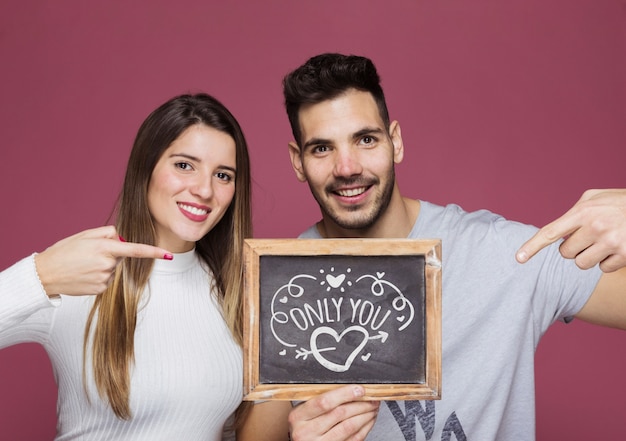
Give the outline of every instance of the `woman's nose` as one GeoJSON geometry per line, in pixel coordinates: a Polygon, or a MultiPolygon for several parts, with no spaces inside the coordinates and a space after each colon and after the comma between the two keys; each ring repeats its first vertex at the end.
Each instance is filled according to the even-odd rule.
{"type": "Polygon", "coordinates": [[[212,196],[213,192],[211,176],[199,176],[194,183],[191,188],[191,192],[195,195],[202,199],[208,199],[212,196]]]}

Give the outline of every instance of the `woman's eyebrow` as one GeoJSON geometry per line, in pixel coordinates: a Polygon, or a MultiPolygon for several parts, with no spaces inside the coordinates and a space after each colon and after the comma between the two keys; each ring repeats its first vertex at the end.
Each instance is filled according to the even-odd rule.
{"type": "MultiPolygon", "coordinates": [[[[195,156],[189,154],[183,153],[173,153],[168,157],[173,158],[174,158],[178,157],[187,159],[200,163],[203,161],[201,159],[195,156]]],[[[217,166],[217,168],[231,171],[236,174],[236,167],[221,164],[217,166]]]]}
{"type": "Polygon", "coordinates": [[[184,158],[198,162],[201,162],[201,159],[192,155],[191,155],[184,153],[173,153],[168,157],[172,158],[176,157],[180,157],[184,158]]]}

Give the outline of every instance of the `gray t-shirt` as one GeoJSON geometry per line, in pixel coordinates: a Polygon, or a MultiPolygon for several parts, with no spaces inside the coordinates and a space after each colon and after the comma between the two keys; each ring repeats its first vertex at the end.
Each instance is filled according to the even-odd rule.
{"type": "MultiPolygon", "coordinates": [[[[486,210],[469,213],[454,204],[443,207],[422,201],[420,214],[408,238],[442,239],[442,399],[431,401],[389,401],[381,405],[377,421],[366,441],[469,440],[527,441],[535,439],[534,355],[538,341],[552,323],[573,316],[583,307],[598,282],[601,272],[597,267],[584,271],[577,268],[573,261],[561,258],[557,244],[544,249],[523,266],[515,261],[515,251],[536,232],[536,228],[507,220],[486,210]]],[[[300,238],[322,238],[314,225],[302,234],[300,238]]]]}

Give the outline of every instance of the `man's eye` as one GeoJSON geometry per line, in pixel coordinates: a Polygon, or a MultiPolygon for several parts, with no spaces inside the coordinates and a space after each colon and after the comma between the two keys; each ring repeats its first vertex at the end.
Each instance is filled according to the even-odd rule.
{"type": "Polygon", "coordinates": [[[324,145],[314,146],[313,151],[315,153],[323,153],[328,151],[329,150],[328,146],[324,145]]]}
{"type": "Polygon", "coordinates": [[[362,138],[362,142],[365,144],[371,144],[375,142],[375,139],[373,137],[369,136],[365,136],[362,138]]]}

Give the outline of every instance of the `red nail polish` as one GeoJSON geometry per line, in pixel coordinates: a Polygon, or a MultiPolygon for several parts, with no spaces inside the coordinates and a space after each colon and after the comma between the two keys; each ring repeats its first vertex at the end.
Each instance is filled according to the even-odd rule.
{"type": "Polygon", "coordinates": [[[122,242],[126,242],[126,240],[120,235],[118,236],[120,241],[122,242]]]}
{"type": "Polygon", "coordinates": [[[167,260],[173,260],[173,255],[169,253],[165,253],[164,255],[164,259],[167,260]]]}

